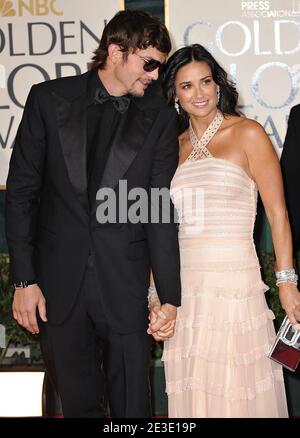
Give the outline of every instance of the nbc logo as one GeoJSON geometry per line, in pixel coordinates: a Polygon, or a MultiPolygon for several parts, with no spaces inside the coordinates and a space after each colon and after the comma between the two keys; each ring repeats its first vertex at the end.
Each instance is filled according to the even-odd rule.
{"type": "Polygon", "coordinates": [[[16,15],[16,11],[13,7],[13,5],[12,1],[0,0],[0,16],[4,16],[9,17],[14,16],[16,15]]]}
{"type": "Polygon", "coordinates": [[[59,10],[56,4],[56,0],[13,0],[15,1],[7,0],[0,0],[0,16],[4,17],[21,16],[28,14],[34,16],[44,16],[52,14],[59,16],[63,15],[63,11],[59,10]]]}

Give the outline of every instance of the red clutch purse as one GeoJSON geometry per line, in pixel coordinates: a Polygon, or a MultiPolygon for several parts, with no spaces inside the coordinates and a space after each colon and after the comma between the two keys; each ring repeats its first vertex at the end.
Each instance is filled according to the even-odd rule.
{"type": "Polygon", "coordinates": [[[277,362],[283,366],[291,371],[295,371],[299,363],[300,359],[300,332],[293,328],[287,316],[286,316],[278,332],[275,340],[268,355],[269,358],[277,362]]]}

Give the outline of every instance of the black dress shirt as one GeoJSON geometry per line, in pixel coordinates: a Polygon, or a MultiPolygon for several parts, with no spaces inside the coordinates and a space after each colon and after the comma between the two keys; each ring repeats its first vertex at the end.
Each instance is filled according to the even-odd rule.
{"type": "Polygon", "coordinates": [[[119,120],[120,114],[109,100],[101,104],[95,102],[94,98],[96,91],[99,86],[105,89],[98,75],[97,70],[95,70],[94,74],[92,74],[88,87],[88,97],[89,95],[87,113],[87,167],[88,189],[88,193],[90,208],[94,205],[96,198],[96,194],[99,188],[110,149],[110,144],[103,145],[101,138],[103,134],[103,129],[108,130],[113,133],[119,120]]]}

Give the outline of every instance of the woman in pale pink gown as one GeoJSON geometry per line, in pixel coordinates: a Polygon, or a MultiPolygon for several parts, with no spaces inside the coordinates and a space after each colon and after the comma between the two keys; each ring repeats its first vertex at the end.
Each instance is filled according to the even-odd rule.
{"type": "MultiPolygon", "coordinates": [[[[168,324],[153,336],[157,339],[166,339],[163,356],[170,417],[288,417],[282,369],[268,358],[267,354],[275,337],[272,312],[267,306],[264,294],[267,289],[261,278],[260,268],[253,240],[253,230],[256,214],[257,194],[259,190],[271,226],[278,271],[292,268],[292,250],[290,230],[285,204],[280,169],[276,153],[263,129],[257,122],[239,116],[236,110],[237,93],[223,69],[202,46],[197,44],[177,50],[168,61],[164,83],[166,95],[170,103],[178,107],[183,132],[180,136],[180,150],[179,165],[171,185],[171,195],[179,215],[179,237],[181,256],[182,305],[178,310],[175,334],[168,324]]],[[[279,284],[281,304],[294,325],[299,318],[300,296],[292,276],[290,281],[279,284]]],[[[158,297],[152,293],[150,304],[155,310],[158,297]]],[[[151,324],[158,316],[154,309],[151,316],[151,324]]]]}

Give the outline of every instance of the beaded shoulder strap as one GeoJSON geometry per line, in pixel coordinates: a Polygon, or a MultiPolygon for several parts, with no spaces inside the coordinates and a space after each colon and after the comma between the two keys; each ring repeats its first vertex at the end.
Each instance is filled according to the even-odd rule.
{"type": "Polygon", "coordinates": [[[190,122],[188,130],[189,136],[193,149],[189,156],[188,156],[187,160],[194,161],[198,159],[211,158],[212,154],[207,150],[206,146],[215,134],[219,128],[224,118],[222,113],[218,110],[216,115],[200,139],[198,139],[194,131],[192,125],[190,120],[190,122]]]}

